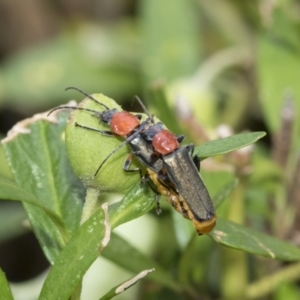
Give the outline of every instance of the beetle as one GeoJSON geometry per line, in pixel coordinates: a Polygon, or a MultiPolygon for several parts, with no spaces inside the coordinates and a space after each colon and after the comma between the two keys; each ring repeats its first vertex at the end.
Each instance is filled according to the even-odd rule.
{"type": "MultiPolygon", "coordinates": [[[[193,151],[193,146],[189,145],[189,146],[179,148],[170,154],[163,156],[163,169],[158,173],[156,177],[159,182],[165,182],[165,176],[164,171],[167,175],[168,179],[172,184],[169,184],[165,187],[171,187],[169,191],[170,201],[174,201],[178,208],[174,208],[177,210],[185,217],[191,220],[199,235],[209,233],[214,227],[216,223],[216,216],[214,207],[207,190],[200,175],[197,166],[200,166],[200,161],[198,156],[194,156],[194,158],[190,155],[189,151],[193,151]],[[172,187],[175,189],[177,197],[174,197],[174,191],[172,191],[172,187]]],[[[152,181],[155,181],[155,175],[152,174],[152,181]]]]}
{"type": "MultiPolygon", "coordinates": [[[[139,171],[142,178],[141,168],[129,169],[133,155],[147,168],[149,176],[157,190],[155,193],[165,195],[173,207],[185,217],[191,219],[199,235],[210,232],[216,223],[216,217],[213,205],[207,190],[198,172],[200,164],[200,160],[198,156],[192,157],[193,144],[185,147],[179,147],[185,136],[177,136],[164,128],[161,122],[155,123],[153,117],[149,113],[139,98],[137,98],[141,106],[148,117],[145,121],[141,122],[141,114],[135,115],[125,111],[119,111],[116,109],[110,109],[90,95],[74,87],[71,87],[67,89],[74,89],[82,93],[100,105],[105,109],[101,112],[85,108],[67,106],[63,106],[53,109],[49,114],[57,109],[68,108],[89,111],[100,120],[110,126],[111,131],[100,130],[75,123],[75,126],[94,131],[110,136],[115,135],[121,136],[126,139],[116,148],[112,151],[100,165],[95,173],[95,177],[107,159],[126,143],[130,146],[132,152],[126,160],[123,167],[124,171],[131,172],[139,171]]],[[[157,210],[159,213],[160,209],[158,204],[157,210]]]]}
{"type": "Polygon", "coordinates": [[[164,194],[168,191],[167,196],[171,205],[185,217],[192,220],[198,234],[202,234],[209,233],[214,227],[216,223],[216,216],[213,204],[207,190],[199,173],[200,165],[200,159],[198,155],[191,157],[195,146],[191,144],[185,147],[176,146],[176,140],[170,135],[169,131],[163,128],[162,123],[156,123],[147,130],[141,133],[144,139],[152,143],[155,152],[160,153],[163,163],[163,168],[156,174],[151,171],[149,172],[151,180],[156,184],[160,193],[164,194]],[[176,192],[174,197],[174,191],[176,192]]]}

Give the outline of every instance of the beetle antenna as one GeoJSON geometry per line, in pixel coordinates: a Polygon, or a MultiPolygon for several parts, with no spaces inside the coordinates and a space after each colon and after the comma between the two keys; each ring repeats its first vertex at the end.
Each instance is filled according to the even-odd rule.
{"type": "Polygon", "coordinates": [[[74,87],[70,86],[72,87],[67,87],[65,90],[65,91],[70,90],[75,90],[79,92],[95,102],[103,107],[107,110],[109,110],[109,107],[104,104],[100,102],[90,95],[82,90],[78,88],[74,87]]]}
{"type": "Polygon", "coordinates": [[[70,109],[79,110],[91,112],[99,115],[100,111],[99,113],[98,111],[86,108],[79,107],[67,106],[61,106],[54,108],[52,110],[51,109],[47,115],[48,116],[54,112],[54,111],[62,109],[70,109]]]}
{"type": "Polygon", "coordinates": [[[144,129],[141,129],[137,131],[133,134],[120,144],[119,144],[117,148],[116,147],[113,151],[112,150],[109,154],[102,162],[95,173],[94,176],[98,176],[97,175],[104,164],[109,158],[123,146],[126,144],[142,131],[144,129]]]}
{"type": "Polygon", "coordinates": [[[154,122],[154,120],[153,115],[151,115],[140,98],[136,95],[134,97],[139,103],[144,112],[150,119],[153,124],[154,122]]]}

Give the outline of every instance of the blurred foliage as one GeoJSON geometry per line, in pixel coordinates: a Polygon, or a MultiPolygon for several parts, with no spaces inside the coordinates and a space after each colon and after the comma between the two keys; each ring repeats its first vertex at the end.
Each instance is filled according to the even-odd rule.
{"type": "MultiPolygon", "coordinates": [[[[21,6],[9,2],[1,4],[3,15],[0,50],[0,130],[3,135],[15,121],[74,99],[81,100],[82,96],[74,92],[63,92],[67,86],[76,86],[90,93],[100,92],[114,99],[128,110],[136,110],[129,105],[134,95],[142,95],[150,110],[177,134],[184,133],[188,141],[197,144],[246,130],[267,132],[269,136],[254,146],[204,160],[201,165],[201,173],[214,199],[223,199],[217,213],[221,220],[212,235],[215,240],[223,238],[216,233],[226,229],[230,222],[220,228],[224,219],[246,226],[295,246],[300,246],[299,236],[300,216],[299,210],[300,160],[300,116],[299,57],[300,5],[298,1],[260,0],[255,1],[217,0],[175,0],[171,1],[141,0],[113,4],[105,0],[96,2],[79,1],[78,6],[62,1],[50,6],[47,1],[31,1],[24,15],[21,6]]],[[[155,299],[296,299],[299,295],[299,262],[287,263],[288,259],[282,251],[278,257],[284,262],[261,258],[250,253],[257,253],[242,247],[247,239],[242,231],[235,231],[243,252],[223,247],[208,238],[195,236],[189,222],[173,211],[162,201],[163,215],[155,220],[161,226],[154,244],[154,252],[144,256],[139,252],[130,252],[153,265],[144,264],[141,268],[152,268],[155,262],[160,268],[157,275],[153,272],[143,279],[139,289],[140,299],[155,299]]],[[[25,217],[18,206],[10,206],[6,202],[1,205],[0,238],[1,243],[23,233],[21,221],[25,217]]],[[[64,239],[60,237],[60,244],[49,248],[48,257],[54,260],[59,253],[66,255],[80,244],[76,238],[85,232],[77,232],[68,248],[64,248],[64,239]]],[[[66,237],[77,227],[80,205],[75,209],[66,198],[67,207],[76,211],[76,218],[64,211],[67,222],[66,237]]],[[[54,228],[50,220],[43,223],[44,214],[35,220],[31,212],[38,209],[26,204],[27,216],[33,224],[54,228]]],[[[12,179],[3,152],[1,144],[0,155],[0,176],[12,179]]],[[[117,249],[121,249],[137,251],[129,242],[114,237],[117,249]]],[[[138,265],[129,268],[130,259],[116,262],[137,275],[138,265]]],[[[30,161],[22,154],[15,163],[23,170],[30,161]]],[[[46,207],[57,209],[58,200],[49,196],[46,207]]],[[[268,253],[268,241],[263,237],[255,236],[268,253]]],[[[10,293],[2,271],[0,286],[10,293]]],[[[36,152],[41,136],[33,143],[36,152]]],[[[36,235],[47,241],[42,230],[36,235]]],[[[125,292],[118,299],[127,299],[125,292]]],[[[48,147],[54,151],[57,144],[48,147]]],[[[95,217],[101,219],[102,211],[95,217]]],[[[111,287],[119,283],[113,281],[111,287]]],[[[57,229],[54,234],[59,237],[57,229]]]]}

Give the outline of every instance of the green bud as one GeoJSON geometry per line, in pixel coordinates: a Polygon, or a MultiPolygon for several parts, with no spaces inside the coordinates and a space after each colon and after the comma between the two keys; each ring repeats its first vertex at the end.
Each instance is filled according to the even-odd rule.
{"type": "MultiPolygon", "coordinates": [[[[120,143],[124,141],[124,138],[113,136],[105,136],[104,134],[75,126],[75,122],[81,125],[100,130],[110,131],[110,127],[107,124],[103,123],[95,116],[91,112],[79,110],[72,110],[69,122],[66,129],[66,145],[70,163],[75,173],[87,188],[94,188],[98,189],[102,192],[125,192],[134,184],[140,180],[139,172],[124,172],[123,167],[124,163],[130,153],[130,149],[128,145],[123,146],[106,161],[96,176],[94,175],[98,168],[111,152],[118,147],[120,143]]],[[[116,108],[121,111],[122,109],[115,101],[101,94],[94,94],[93,97],[110,108],[116,108]]],[[[87,98],[79,103],[78,107],[92,109],[96,111],[103,111],[104,108],[90,99],[87,98]]],[[[130,169],[141,167],[135,158],[132,163],[130,169]]]]}

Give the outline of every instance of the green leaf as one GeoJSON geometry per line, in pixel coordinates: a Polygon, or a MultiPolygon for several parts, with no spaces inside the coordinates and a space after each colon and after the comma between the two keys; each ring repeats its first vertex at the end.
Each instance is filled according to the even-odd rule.
{"type": "Polygon", "coordinates": [[[253,132],[251,133],[244,133],[233,135],[228,137],[207,142],[199,146],[195,147],[194,154],[199,155],[202,159],[213,156],[225,154],[233,151],[247,146],[254,143],[266,135],[266,132],[253,132]]]}
{"type": "MultiPolygon", "coordinates": [[[[0,166],[1,164],[0,175],[1,175],[10,179],[12,179],[12,175],[9,168],[7,161],[5,157],[3,146],[0,142],[0,166]]],[[[0,140],[4,137],[1,133],[0,135],[0,140]]]]}
{"type": "Polygon", "coordinates": [[[175,291],[180,291],[181,288],[178,282],[177,282],[171,277],[169,272],[165,271],[163,268],[150,258],[145,255],[132,246],[127,242],[116,234],[112,234],[110,242],[104,250],[102,254],[104,257],[112,261],[118,265],[134,273],[138,273],[143,269],[150,269],[154,268],[156,272],[149,274],[148,278],[161,284],[175,291]]]}
{"type": "Polygon", "coordinates": [[[227,196],[231,191],[234,187],[235,186],[232,186],[235,179],[235,175],[233,171],[231,170],[211,170],[209,171],[205,169],[205,168],[201,166],[200,171],[202,179],[207,189],[208,190],[215,207],[217,207],[223,199],[227,197],[227,196]]]}
{"type": "Polygon", "coordinates": [[[48,260],[53,263],[65,242],[62,238],[58,229],[44,211],[45,206],[50,211],[60,217],[63,221],[68,233],[72,233],[79,225],[82,208],[82,202],[84,189],[81,183],[74,175],[70,167],[66,154],[65,146],[62,139],[62,133],[66,124],[66,115],[60,114],[56,117],[55,113],[48,118],[45,113],[37,115],[29,119],[24,120],[20,122],[13,128],[9,137],[2,141],[7,159],[16,182],[20,189],[15,191],[20,195],[18,199],[22,200],[22,194],[29,199],[26,200],[35,201],[34,205],[23,203],[33,230],[39,241],[48,260]],[[39,202],[43,210],[36,206],[36,202],[39,202]],[[23,189],[27,193],[22,193],[23,189]]]}
{"type": "Polygon", "coordinates": [[[150,188],[146,182],[144,183],[138,182],[123,198],[122,200],[116,203],[109,206],[110,221],[112,228],[114,228],[126,222],[130,221],[139,217],[143,215],[152,209],[156,206],[155,195],[150,188]]]}
{"type": "Polygon", "coordinates": [[[83,276],[91,265],[99,255],[109,240],[110,232],[107,215],[107,207],[103,205],[101,209],[99,209],[85,222],[82,225],[75,233],[61,252],[57,258],[46,279],[40,295],[39,300],[52,299],[68,299],[81,282],[83,276]]]}
{"type": "Polygon", "coordinates": [[[0,289],[1,299],[9,300],[13,300],[14,299],[9,285],[4,273],[3,272],[0,268],[0,289]]]}
{"type": "Polygon", "coordinates": [[[216,208],[220,206],[225,198],[227,198],[237,185],[238,185],[239,181],[237,178],[234,178],[225,185],[222,189],[218,191],[218,193],[213,199],[214,205],[216,208]]]}
{"type": "Polygon", "coordinates": [[[218,208],[228,196],[229,196],[239,183],[239,181],[237,178],[233,178],[224,184],[221,189],[219,189],[217,194],[213,197],[213,200],[215,208],[218,208]]]}
{"type": "Polygon", "coordinates": [[[300,259],[300,249],[290,244],[276,238],[247,227],[225,220],[221,218],[218,218],[216,228],[208,235],[217,242],[223,245],[258,255],[280,260],[287,261],[295,261],[300,259]]]}
{"type": "Polygon", "coordinates": [[[57,227],[60,231],[61,235],[66,237],[69,234],[66,230],[65,225],[60,217],[55,213],[47,207],[42,204],[39,200],[32,195],[28,193],[23,189],[19,187],[13,182],[1,176],[0,177],[0,199],[5,200],[17,201],[21,201],[24,203],[35,206],[43,210],[53,222],[57,227]]]}
{"type": "MultiPolygon", "coordinates": [[[[23,222],[27,218],[23,207],[21,203],[18,203],[10,201],[6,201],[0,204],[1,205],[0,214],[0,245],[5,241],[16,238],[20,236],[26,232],[30,229],[24,226],[23,227],[23,222]]],[[[0,185],[0,195],[1,193],[1,183],[0,185]]]]}
{"type": "Polygon", "coordinates": [[[139,280],[143,278],[149,273],[154,271],[154,269],[149,269],[151,270],[145,270],[141,272],[137,275],[129,280],[124,282],[120,285],[113,288],[106,294],[102,297],[101,296],[100,300],[107,300],[111,299],[116,296],[125,291],[133,285],[139,280]]]}

